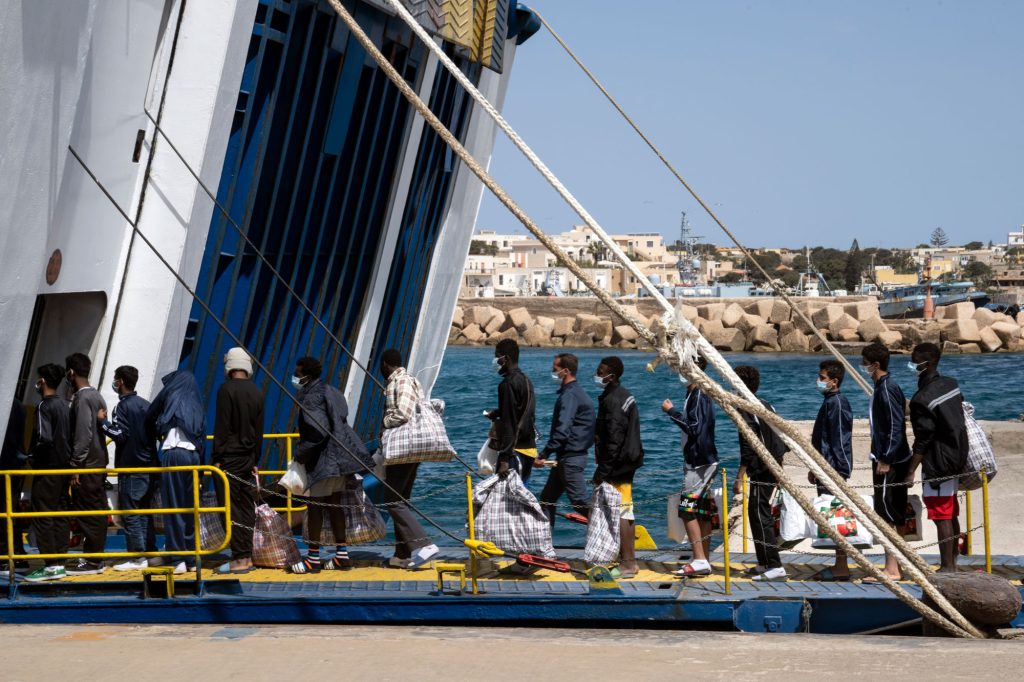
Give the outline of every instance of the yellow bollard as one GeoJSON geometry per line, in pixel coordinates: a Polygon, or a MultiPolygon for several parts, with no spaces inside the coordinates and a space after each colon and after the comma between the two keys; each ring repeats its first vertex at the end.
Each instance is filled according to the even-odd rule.
{"type": "Polygon", "coordinates": [[[971,492],[969,490],[965,492],[965,500],[966,550],[966,555],[971,555],[973,550],[972,543],[972,530],[973,525],[972,520],[971,492]]]}
{"type": "Polygon", "coordinates": [[[985,552],[985,569],[987,573],[992,573],[991,562],[990,527],[989,510],[988,480],[986,471],[981,471],[982,483],[983,521],[983,528],[985,552]]]}
{"type": "Polygon", "coordinates": [[[731,584],[729,542],[728,488],[727,485],[727,472],[723,466],[722,471],[723,492],[722,499],[722,508],[720,511],[720,518],[723,534],[723,539],[725,570],[725,594],[731,594],[731,584]]]}
{"type": "MultiPolygon", "coordinates": [[[[475,529],[472,492],[472,480],[471,475],[467,470],[466,477],[468,519],[468,534],[471,541],[475,540],[475,529]]],[[[471,547],[470,552],[470,566],[472,590],[473,595],[478,595],[477,572],[477,562],[476,553],[471,547]]]]}
{"type": "Polygon", "coordinates": [[[742,480],[741,488],[742,504],[742,551],[745,555],[748,551],[748,483],[749,479],[745,471],[742,480]]]}

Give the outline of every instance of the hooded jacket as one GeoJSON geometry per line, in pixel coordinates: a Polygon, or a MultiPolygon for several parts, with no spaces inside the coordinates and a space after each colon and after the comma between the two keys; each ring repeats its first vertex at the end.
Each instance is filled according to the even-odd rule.
{"type": "Polygon", "coordinates": [[[715,440],[715,415],[713,403],[709,397],[697,387],[687,392],[683,410],[673,409],[667,415],[682,431],[684,436],[683,451],[685,464],[691,467],[703,466],[718,462],[718,455],[715,440]]]}
{"type": "Polygon", "coordinates": [[[300,437],[295,447],[294,459],[306,467],[309,486],[328,478],[371,471],[374,465],[371,455],[347,421],[349,410],[344,396],[337,388],[315,378],[305,385],[302,390],[298,430],[300,437]],[[335,437],[330,437],[327,430],[335,437]]]}
{"type": "Polygon", "coordinates": [[[112,419],[101,423],[102,432],[115,442],[115,467],[142,467],[159,466],[156,449],[156,438],[149,438],[146,426],[146,416],[150,406],[149,402],[134,392],[120,396],[118,403],[113,409],[112,419]]]}
{"type": "Polygon", "coordinates": [[[914,435],[913,454],[922,456],[922,468],[924,479],[930,479],[963,474],[967,461],[969,442],[963,410],[963,398],[957,381],[929,370],[920,377],[917,391],[911,400],[910,407],[911,422],[914,435]]]}
{"type": "Polygon", "coordinates": [[[812,445],[845,480],[851,476],[853,462],[852,433],[853,423],[852,412],[847,398],[837,390],[826,393],[822,404],[816,417],[812,431],[812,445]]]}
{"type": "Polygon", "coordinates": [[[621,483],[632,482],[635,471],[643,465],[644,452],[641,440],[639,413],[635,399],[617,380],[607,384],[598,401],[598,412],[595,441],[597,469],[593,479],[598,482],[621,483]]]}
{"type": "Polygon", "coordinates": [[[886,374],[876,381],[870,409],[871,453],[877,461],[889,464],[901,463],[912,457],[906,434],[905,411],[906,399],[900,386],[890,374],[886,374]]]}
{"type": "Polygon", "coordinates": [[[195,377],[189,370],[178,370],[165,375],[162,379],[163,387],[149,406],[146,416],[146,426],[150,440],[162,439],[173,428],[177,428],[183,436],[194,445],[201,462],[205,446],[205,410],[195,377]]]}

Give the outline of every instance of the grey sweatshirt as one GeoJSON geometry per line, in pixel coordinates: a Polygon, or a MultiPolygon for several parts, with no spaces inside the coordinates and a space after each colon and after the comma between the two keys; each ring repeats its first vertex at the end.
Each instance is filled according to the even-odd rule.
{"type": "Polygon", "coordinates": [[[105,402],[100,394],[95,388],[88,387],[77,390],[71,401],[71,468],[105,468],[108,463],[108,454],[104,445],[103,436],[98,424],[97,411],[106,408],[105,402]]]}

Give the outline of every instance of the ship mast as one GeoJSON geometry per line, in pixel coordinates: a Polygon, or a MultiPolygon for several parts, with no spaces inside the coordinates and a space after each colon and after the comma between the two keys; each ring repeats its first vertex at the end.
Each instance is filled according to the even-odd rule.
{"type": "Polygon", "coordinates": [[[679,274],[681,285],[693,287],[700,285],[700,259],[694,247],[704,237],[692,234],[686,212],[683,210],[681,220],[681,229],[679,242],[680,246],[680,254],[677,259],[676,268],[679,274]]]}

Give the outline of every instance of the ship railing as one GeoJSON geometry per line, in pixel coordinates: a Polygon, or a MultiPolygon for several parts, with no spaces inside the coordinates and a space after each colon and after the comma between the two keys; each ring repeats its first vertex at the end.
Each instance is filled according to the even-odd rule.
{"type": "MultiPolygon", "coordinates": [[[[259,477],[268,477],[279,478],[286,473],[287,466],[292,462],[294,441],[301,434],[295,433],[265,433],[262,437],[264,441],[271,440],[284,441],[285,469],[265,470],[259,469],[259,477]]],[[[287,490],[281,493],[277,493],[285,498],[285,506],[271,507],[276,511],[285,515],[289,528],[293,527],[293,514],[307,511],[307,506],[301,504],[296,507],[293,503],[293,494],[287,490]]],[[[210,441],[214,440],[214,435],[207,435],[206,439],[210,441]]]]}
{"type": "Polygon", "coordinates": [[[0,555],[0,560],[6,561],[9,574],[9,597],[15,597],[15,562],[19,560],[49,560],[79,558],[96,560],[123,558],[194,557],[196,562],[197,583],[201,584],[202,557],[216,554],[230,545],[232,527],[230,509],[230,495],[227,476],[218,467],[206,465],[164,467],[35,469],[1,470],[6,501],[1,513],[4,519],[7,552],[0,555]],[[116,551],[19,554],[15,552],[15,527],[17,519],[59,518],[80,518],[90,516],[100,516],[107,518],[112,516],[147,515],[191,514],[194,518],[194,548],[143,552],[116,551]],[[193,492],[192,507],[162,508],[71,510],[29,511],[15,511],[12,496],[12,481],[15,477],[28,478],[38,476],[70,476],[93,474],[112,476],[131,474],[167,474],[191,473],[193,492]],[[223,541],[217,546],[205,548],[201,545],[200,514],[223,514],[225,534],[223,541]],[[201,501],[201,489],[204,476],[215,476],[224,492],[224,501],[222,505],[205,507],[201,501]]]}

